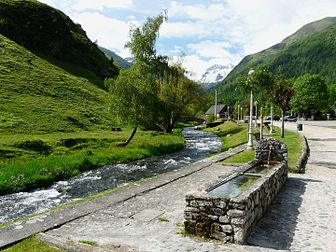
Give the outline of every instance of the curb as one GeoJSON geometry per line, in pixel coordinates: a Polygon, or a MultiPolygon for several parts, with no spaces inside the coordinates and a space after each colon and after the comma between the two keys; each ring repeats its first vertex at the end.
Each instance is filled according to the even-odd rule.
{"type": "Polygon", "coordinates": [[[303,142],[303,150],[299,159],[296,165],[296,169],[298,172],[299,173],[304,174],[305,172],[305,168],[308,161],[308,159],[310,155],[310,150],[307,139],[303,134],[302,136],[304,141],[303,142]]]}

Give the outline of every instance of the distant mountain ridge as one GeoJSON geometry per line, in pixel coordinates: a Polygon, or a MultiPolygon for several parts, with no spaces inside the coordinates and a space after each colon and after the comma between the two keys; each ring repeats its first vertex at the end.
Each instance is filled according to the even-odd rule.
{"type": "Polygon", "coordinates": [[[118,66],[123,69],[127,69],[131,67],[132,63],[131,63],[125,59],[121,57],[114,52],[106,48],[100,47],[99,48],[100,50],[105,53],[105,54],[108,58],[112,58],[114,61],[114,63],[118,66]]]}
{"type": "Polygon", "coordinates": [[[224,79],[230,72],[233,68],[234,67],[233,64],[223,65],[215,64],[207,69],[204,73],[199,81],[200,83],[205,84],[205,88],[209,88],[224,80],[224,79]]]}
{"type": "Polygon", "coordinates": [[[273,46],[258,53],[246,56],[229,74],[216,88],[218,88],[222,100],[229,103],[233,104],[238,100],[244,100],[242,94],[239,94],[236,87],[236,79],[240,76],[246,76],[250,68],[257,68],[259,65],[265,67],[274,73],[280,69],[283,75],[288,78],[295,78],[307,73],[320,74],[326,79],[327,83],[333,83],[336,79],[336,17],[329,17],[310,23],[304,26],[296,32],[286,38],[281,42],[273,46]],[[227,95],[229,94],[236,94],[234,95],[227,95]]]}

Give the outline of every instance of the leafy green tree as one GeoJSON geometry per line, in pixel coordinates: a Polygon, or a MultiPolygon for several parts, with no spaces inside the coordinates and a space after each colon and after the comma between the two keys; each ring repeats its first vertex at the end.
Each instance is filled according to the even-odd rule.
{"type": "MultiPolygon", "coordinates": [[[[282,117],[283,119],[285,114],[290,108],[290,103],[292,98],[294,94],[294,90],[291,86],[288,80],[285,80],[280,74],[276,74],[275,80],[270,93],[271,95],[272,101],[280,108],[282,117]]],[[[285,135],[284,126],[284,120],[282,120],[281,131],[281,136],[283,139],[285,135]]]]}
{"type": "Polygon", "coordinates": [[[168,57],[156,54],[156,48],[155,44],[159,34],[159,29],[162,24],[168,18],[165,12],[154,18],[148,18],[143,27],[131,28],[131,39],[126,45],[131,51],[135,58],[135,64],[127,70],[121,70],[120,75],[114,80],[108,82],[111,100],[111,111],[114,115],[116,123],[125,124],[133,127],[132,135],[120,146],[126,146],[134,136],[138,127],[154,130],[161,130],[165,132],[171,132],[176,122],[183,116],[192,114],[197,111],[205,93],[199,85],[185,77],[183,68],[179,65],[169,66],[168,61],[168,57]]]}
{"type": "Polygon", "coordinates": [[[328,89],[327,85],[324,80],[320,75],[316,74],[305,74],[297,79],[294,83],[294,87],[295,93],[292,99],[292,107],[296,112],[304,114],[305,117],[309,116],[312,110],[322,110],[326,108],[328,103],[328,89]]]}
{"type": "Polygon", "coordinates": [[[170,67],[168,71],[166,71],[163,79],[160,83],[160,89],[159,98],[164,108],[159,119],[160,127],[163,131],[167,132],[171,132],[177,121],[183,117],[196,115],[195,114],[201,110],[202,105],[206,103],[206,98],[205,90],[197,83],[185,77],[185,71],[181,65],[176,64],[170,67]]]}
{"type": "Polygon", "coordinates": [[[250,94],[251,90],[253,93],[254,98],[258,103],[261,123],[260,124],[260,138],[263,138],[263,110],[267,102],[270,98],[269,94],[272,86],[274,82],[272,73],[265,69],[261,67],[256,70],[252,72],[246,77],[240,78],[239,83],[240,87],[246,94],[250,94]]]}
{"type": "Polygon", "coordinates": [[[328,103],[330,108],[334,110],[336,110],[336,84],[331,84],[333,85],[329,85],[328,90],[329,97],[329,101],[328,103]]]}

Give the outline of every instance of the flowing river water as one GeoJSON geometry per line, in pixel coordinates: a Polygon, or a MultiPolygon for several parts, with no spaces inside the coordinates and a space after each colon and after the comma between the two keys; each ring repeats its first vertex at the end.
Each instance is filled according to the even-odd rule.
{"type": "Polygon", "coordinates": [[[23,192],[2,196],[0,196],[0,224],[30,215],[42,212],[62,204],[68,203],[90,195],[98,193],[108,189],[118,187],[141,179],[151,177],[163,173],[179,169],[185,165],[207,157],[210,154],[219,152],[221,148],[221,139],[210,133],[190,128],[184,128],[183,133],[187,147],[183,150],[169,154],[151,157],[126,164],[109,165],[98,169],[83,173],[73,178],[66,181],[60,181],[47,188],[40,189],[30,192],[23,192]]]}

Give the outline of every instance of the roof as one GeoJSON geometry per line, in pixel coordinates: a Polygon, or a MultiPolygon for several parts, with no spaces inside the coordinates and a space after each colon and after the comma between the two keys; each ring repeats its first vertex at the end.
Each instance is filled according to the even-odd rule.
{"type": "MultiPolygon", "coordinates": [[[[217,114],[220,114],[225,112],[226,110],[226,105],[224,104],[219,104],[218,106],[217,104],[216,110],[217,114]]],[[[210,114],[214,114],[215,110],[215,105],[211,106],[205,114],[207,115],[210,114]]]]}

